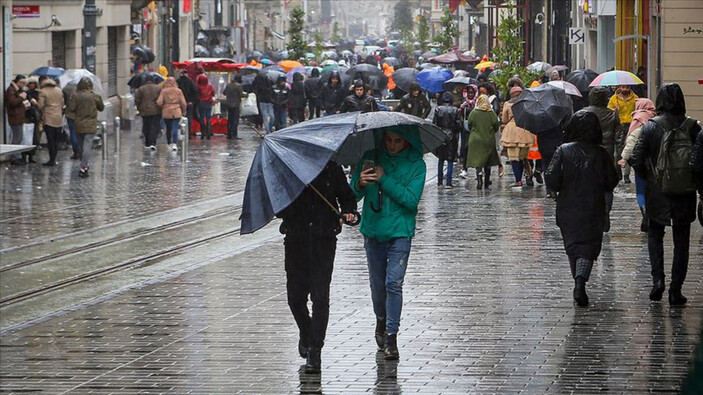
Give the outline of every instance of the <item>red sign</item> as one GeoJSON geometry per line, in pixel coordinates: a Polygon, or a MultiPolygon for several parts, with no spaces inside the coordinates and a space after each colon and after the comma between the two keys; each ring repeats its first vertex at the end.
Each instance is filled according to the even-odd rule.
{"type": "Polygon", "coordinates": [[[12,5],[12,14],[19,18],[36,18],[40,17],[40,6],[36,5],[12,5]]]}

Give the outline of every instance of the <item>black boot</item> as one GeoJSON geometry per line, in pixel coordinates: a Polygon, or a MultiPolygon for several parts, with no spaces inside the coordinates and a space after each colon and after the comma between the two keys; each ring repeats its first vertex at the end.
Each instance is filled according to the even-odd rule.
{"type": "Polygon", "coordinates": [[[377,344],[379,351],[383,351],[386,343],[386,318],[381,319],[377,318],[376,323],[375,336],[375,340],[377,344]]]}
{"type": "Polygon", "coordinates": [[[649,223],[645,208],[644,207],[640,207],[642,218],[641,223],[640,230],[645,233],[648,233],[649,223]]]}
{"type": "Polygon", "coordinates": [[[310,374],[319,374],[321,371],[321,349],[316,347],[310,347],[308,350],[306,362],[305,367],[305,373],[310,374]]]}
{"type": "Polygon", "coordinates": [[[669,292],[669,305],[672,306],[678,306],[686,304],[687,300],[687,298],[681,294],[681,289],[670,289],[669,292]]]}
{"type": "Polygon", "coordinates": [[[301,358],[307,358],[308,354],[308,348],[309,348],[307,336],[306,334],[300,333],[299,343],[298,344],[298,348],[299,354],[301,358]]]}
{"type": "Polygon", "coordinates": [[[655,280],[653,284],[652,290],[650,291],[649,298],[652,301],[660,301],[662,298],[665,288],[664,280],[655,280]]]}
{"type": "Polygon", "coordinates": [[[385,360],[399,360],[399,354],[397,346],[397,334],[388,334],[386,343],[384,351],[384,356],[385,360]]]}
{"type": "Polygon", "coordinates": [[[490,177],[491,176],[490,171],[488,172],[486,172],[484,176],[484,189],[488,190],[491,184],[490,177]]]}
{"type": "Polygon", "coordinates": [[[593,262],[587,259],[581,258],[576,259],[575,282],[575,286],[573,292],[573,296],[578,306],[584,307],[588,306],[589,302],[586,290],[586,283],[589,279],[592,268],[593,262]]]}
{"type": "Polygon", "coordinates": [[[477,177],[477,190],[479,190],[483,189],[483,179],[482,175],[479,174],[477,177]]]}

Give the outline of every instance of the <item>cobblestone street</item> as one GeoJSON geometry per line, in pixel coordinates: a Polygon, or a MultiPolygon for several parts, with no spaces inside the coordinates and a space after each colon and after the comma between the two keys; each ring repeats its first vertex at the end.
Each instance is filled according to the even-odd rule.
{"type": "MultiPolygon", "coordinates": [[[[611,227],[588,285],[590,308],[576,308],[571,298],[573,283],[554,216],[556,204],[545,197],[545,186],[510,188],[511,174],[499,179],[493,168],[495,184],[490,191],[477,191],[473,180],[459,181],[455,189],[438,189],[430,178],[425,187],[404,289],[403,312],[398,340],[401,360],[392,363],[378,356],[373,336],[374,326],[363,241],[357,229],[346,227],[340,236],[331,291],[330,320],[320,376],[299,373],[304,360],[297,355],[298,332],[286,302],[283,244],[276,221],[253,235],[231,235],[172,256],[193,265],[179,271],[155,273],[142,281],[88,300],[77,299],[72,307],[50,316],[31,317],[33,323],[3,328],[0,338],[0,391],[62,393],[242,393],[263,394],[312,393],[444,394],[473,393],[677,393],[692,364],[703,323],[703,229],[693,223],[688,276],[682,291],[690,300],[682,309],[648,299],[651,282],[645,234],[640,232],[633,184],[616,188],[611,227]]],[[[77,178],[78,163],[68,161],[69,151],[61,151],[58,168],[49,169],[36,165],[0,169],[3,217],[0,226],[3,257],[19,263],[58,243],[84,245],[123,224],[138,223],[135,228],[147,227],[197,211],[239,205],[244,184],[259,137],[245,126],[242,140],[228,141],[219,136],[210,141],[192,140],[188,164],[181,163],[180,153],[143,151],[137,132],[123,133],[122,154],[115,158],[111,141],[109,161],[102,161],[97,151],[89,180],[77,178]]],[[[237,209],[222,222],[205,219],[202,229],[184,228],[193,237],[239,223],[237,209]]],[[[669,231],[665,239],[666,273],[670,273],[672,242],[669,231]]],[[[436,157],[427,156],[428,174],[436,174],[436,157]]],[[[128,249],[138,249],[137,240],[125,242],[128,249]]],[[[11,285],[0,276],[2,290],[11,285]]],[[[1,314],[20,314],[14,310],[0,310],[1,314]]],[[[88,280],[81,287],[98,286],[88,280]]]]}

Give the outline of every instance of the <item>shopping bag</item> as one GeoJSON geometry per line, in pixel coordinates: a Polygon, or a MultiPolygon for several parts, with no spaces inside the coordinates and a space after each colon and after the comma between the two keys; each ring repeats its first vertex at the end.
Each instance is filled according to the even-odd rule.
{"type": "Polygon", "coordinates": [[[217,102],[213,105],[212,110],[212,116],[219,116],[222,114],[220,102],[217,102]]]}
{"type": "Polygon", "coordinates": [[[23,124],[23,132],[22,136],[23,136],[21,144],[24,145],[33,145],[33,143],[34,129],[35,125],[30,123],[27,123],[23,124]]]}
{"type": "Polygon", "coordinates": [[[246,99],[242,100],[240,110],[240,117],[244,117],[248,116],[257,115],[259,114],[258,110],[257,105],[256,95],[253,93],[249,93],[246,99]]]}

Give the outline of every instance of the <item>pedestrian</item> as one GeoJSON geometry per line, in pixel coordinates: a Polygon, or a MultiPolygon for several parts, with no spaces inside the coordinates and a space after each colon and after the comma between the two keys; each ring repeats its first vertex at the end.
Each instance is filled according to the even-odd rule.
{"type": "Polygon", "coordinates": [[[256,95],[257,103],[262,120],[265,133],[271,133],[273,129],[275,119],[274,116],[274,107],[272,99],[273,93],[273,87],[271,82],[267,76],[261,73],[255,77],[252,85],[256,95]]]}
{"type": "Polygon", "coordinates": [[[354,93],[345,97],[339,110],[340,113],[359,111],[363,113],[378,111],[378,107],[374,98],[366,93],[366,88],[362,80],[355,80],[353,85],[354,93]]]}
{"type": "Polygon", "coordinates": [[[438,159],[438,178],[437,183],[438,187],[442,187],[444,176],[444,163],[447,162],[446,179],[445,187],[450,189],[453,188],[453,170],[454,164],[457,154],[459,138],[462,128],[459,118],[459,109],[453,105],[453,98],[451,92],[444,92],[441,98],[441,102],[440,106],[436,107],[433,116],[433,123],[442,129],[448,137],[448,141],[434,152],[438,159]]]}
{"type": "MultiPolygon", "coordinates": [[[[26,77],[21,74],[17,74],[6,90],[4,96],[4,102],[7,109],[7,115],[8,123],[12,132],[11,137],[11,144],[16,145],[22,144],[23,136],[23,126],[26,120],[26,111],[31,105],[27,99],[27,94],[23,90],[26,84],[26,77]]],[[[21,154],[13,154],[11,161],[11,165],[24,165],[27,163],[21,159],[21,154]]]]}
{"type": "Polygon", "coordinates": [[[168,77],[164,83],[164,86],[159,95],[157,101],[158,106],[161,107],[162,117],[166,125],[167,143],[169,147],[172,151],[177,151],[178,134],[178,126],[181,118],[187,110],[187,103],[182,91],[178,88],[176,80],[172,77],[168,77]]]}
{"type": "MultiPolygon", "coordinates": [[[[30,76],[27,80],[25,88],[27,95],[27,99],[30,103],[30,107],[26,111],[25,118],[26,120],[25,125],[30,125],[32,132],[32,139],[31,144],[35,146],[33,150],[26,152],[21,155],[25,158],[27,163],[36,163],[34,156],[38,147],[40,146],[41,138],[41,112],[38,107],[39,91],[39,85],[40,81],[37,76],[30,76]]],[[[43,81],[47,77],[41,77],[43,81]]]]}
{"type": "Polygon", "coordinates": [[[515,179],[515,183],[511,187],[523,187],[522,178],[529,149],[535,142],[535,137],[527,130],[516,125],[512,110],[512,106],[524,90],[518,85],[514,85],[509,91],[511,99],[504,104],[501,118],[503,127],[501,138],[501,145],[507,148],[507,153],[513,172],[515,179]]]}
{"type": "MultiPolygon", "coordinates": [[[[541,165],[535,165],[545,171],[549,168],[549,164],[558,146],[562,145],[563,139],[563,133],[564,125],[569,119],[564,119],[561,124],[558,125],[553,128],[542,130],[532,130],[531,132],[537,136],[538,149],[539,155],[541,158],[541,165]]],[[[547,191],[546,198],[553,198],[554,194],[550,188],[548,182],[544,180],[547,191]]],[[[539,182],[537,170],[535,171],[535,177],[539,182]]]]}
{"type": "Polygon", "coordinates": [[[462,131],[460,137],[459,159],[461,163],[462,167],[460,175],[461,179],[469,179],[467,163],[468,143],[470,127],[468,119],[470,112],[474,109],[476,102],[478,89],[476,85],[472,84],[465,87],[462,94],[463,94],[464,101],[459,108],[460,120],[462,123],[462,131]]]}
{"type": "Polygon", "coordinates": [[[274,123],[276,132],[287,127],[287,108],[290,98],[290,92],[286,84],[286,75],[280,75],[277,80],[275,86],[274,84],[272,98],[274,113],[274,123]]]}
{"type": "Polygon", "coordinates": [[[215,102],[214,99],[214,88],[209,82],[207,77],[204,73],[197,76],[196,85],[198,89],[198,118],[200,126],[201,136],[201,140],[205,138],[210,140],[212,135],[211,124],[212,108],[215,102]]]}
{"type": "Polygon", "coordinates": [[[467,160],[467,166],[472,167],[476,169],[477,189],[488,189],[491,184],[490,178],[491,174],[491,167],[499,165],[500,161],[495,146],[495,135],[500,127],[500,122],[489,101],[488,96],[481,94],[478,98],[476,106],[471,112],[469,116],[469,122],[471,129],[469,134],[469,138],[467,160]]]}
{"type": "Polygon", "coordinates": [[[379,349],[384,351],[385,359],[398,360],[397,334],[399,330],[402,305],[402,289],[412,242],[414,235],[419,202],[423,191],[426,173],[426,167],[422,155],[422,145],[418,131],[405,130],[402,125],[375,132],[376,148],[365,153],[358,164],[351,180],[351,186],[358,200],[364,199],[360,231],[364,238],[373,307],[376,318],[375,340],[379,349]]]}
{"type": "Polygon", "coordinates": [[[43,81],[39,96],[37,107],[41,111],[43,124],[47,139],[47,145],[49,152],[49,160],[42,165],[46,166],[57,166],[56,162],[58,147],[58,140],[63,128],[63,118],[62,114],[65,102],[63,93],[55,80],[48,78],[43,81]]]}
{"type": "MultiPolygon", "coordinates": [[[[621,174],[620,167],[616,164],[620,155],[616,153],[616,136],[620,125],[619,118],[616,112],[607,107],[607,87],[597,86],[591,89],[588,96],[589,105],[584,109],[593,113],[598,117],[603,137],[602,145],[608,153],[613,159],[619,179],[621,174]]],[[[605,233],[610,230],[610,212],[612,208],[613,200],[613,192],[606,192],[606,204],[607,208],[605,233]]]]}
{"type": "Polygon", "coordinates": [[[549,77],[549,81],[558,81],[562,80],[562,78],[560,73],[558,70],[554,69],[555,70],[552,70],[549,77]]]}
{"type": "Polygon", "coordinates": [[[329,73],[328,81],[323,86],[321,95],[322,107],[325,110],[324,115],[332,115],[340,112],[340,108],[345,97],[346,93],[342,85],[338,71],[334,70],[329,73]]]}
{"type": "Polygon", "coordinates": [[[661,300],[665,287],[663,238],[666,226],[672,226],[674,246],[671,283],[669,289],[669,305],[684,305],[688,299],[681,292],[688,268],[690,237],[690,224],[696,219],[696,203],[695,178],[690,163],[693,158],[693,146],[702,127],[693,119],[687,116],[684,96],[679,85],[675,83],[669,83],[662,86],[656,98],[656,106],[657,116],[650,119],[648,123],[642,127],[641,135],[634,149],[631,162],[636,172],[645,176],[646,184],[645,195],[647,214],[649,220],[648,245],[653,287],[649,296],[652,301],[661,300]],[[664,135],[667,149],[660,152],[664,135]],[[658,178],[656,174],[666,173],[667,177],[658,178]],[[671,140],[675,144],[673,149],[669,149],[671,140]]]}
{"type": "Polygon", "coordinates": [[[289,93],[290,113],[290,118],[293,123],[297,123],[305,121],[304,111],[307,103],[305,94],[304,77],[302,73],[297,72],[293,74],[293,82],[289,93]]]}
{"type": "Polygon", "coordinates": [[[423,119],[427,118],[431,110],[431,105],[427,99],[426,95],[422,94],[420,86],[417,82],[412,82],[409,86],[408,93],[403,96],[395,110],[396,111],[401,112],[419,117],[423,119]]]}
{"type": "Polygon", "coordinates": [[[311,72],[310,77],[305,80],[304,83],[305,95],[308,101],[309,117],[308,119],[312,119],[321,116],[321,112],[322,104],[320,99],[322,92],[323,82],[320,77],[320,72],[318,68],[314,67],[311,72]]]}
{"type": "Polygon", "coordinates": [[[573,292],[573,297],[578,306],[588,306],[589,300],[586,291],[586,284],[590,277],[591,270],[601,251],[603,234],[606,226],[606,192],[611,191],[617,186],[618,180],[612,157],[602,146],[602,133],[598,118],[594,113],[583,110],[575,113],[567,125],[564,143],[556,151],[545,175],[548,185],[557,193],[556,222],[561,232],[575,285],[573,292]]]}
{"type": "Polygon", "coordinates": [[[73,151],[73,153],[70,159],[75,160],[80,160],[81,156],[82,147],[78,143],[78,138],[75,132],[75,114],[69,110],[68,105],[70,101],[71,96],[76,92],[77,86],[73,84],[67,84],[62,90],[64,98],[64,102],[66,105],[64,109],[64,113],[66,120],[66,124],[69,133],[69,137],[73,151]]]}
{"type": "Polygon", "coordinates": [[[196,113],[198,102],[198,90],[193,80],[189,78],[187,69],[183,69],[180,73],[180,76],[177,81],[178,86],[185,98],[187,106],[186,115],[188,122],[188,128],[189,132],[187,137],[191,139],[190,132],[190,127],[191,129],[193,119],[197,119],[196,113]]]}
{"type": "Polygon", "coordinates": [[[328,206],[328,202],[341,212],[347,223],[353,223],[357,205],[354,194],[347,183],[345,175],[340,165],[329,161],[322,171],[302,193],[286,208],[277,215],[284,220],[279,229],[284,235],[286,283],[288,304],[299,330],[298,350],[301,357],[306,358],[305,373],[319,373],[321,365],[321,350],[324,344],[329,317],[329,295],[337,240],[337,236],[342,230],[342,222],[335,212],[328,206]],[[308,296],[312,303],[312,316],[308,308],[308,296]],[[323,195],[325,200],[312,189],[315,188],[323,195]]]}
{"type": "Polygon", "coordinates": [[[82,148],[81,153],[81,161],[79,173],[79,177],[86,178],[89,174],[89,166],[91,157],[93,140],[98,124],[98,112],[104,110],[104,104],[102,98],[97,94],[92,91],[93,87],[92,81],[86,77],[82,77],[78,83],[76,92],[72,95],[67,107],[69,111],[75,114],[74,125],[79,144],[82,148]]]}
{"type": "Polygon", "coordinates": [[[225,104],[227,108],[227,114],[228,118],[227,127],[228,125],[227,139],[240,139],[238,135],[238,129],[240,114],[241,100],[249,96],[244,91],[241,83],[242,79],[241,75],[235,75],[233,80],[225,87],[224,94],[226,98],[225,104]]]}
{"type": "MultiPolygon", "coordinates": [[[[644,98],[637,98],[635,105],[635,110],[632,114],[633,120],[632,120],[624,148],[621,154],[621,159],[617,162],[621,169],[625,167],[627,163],[631,158],[634,148],[641,134],[642,128],[648,121],[656,115],[656,111],[654,103],[650,99],[644,98]]],[[[635,170],[635,182],[637,201],[639,207],[642,215],[640,230],[646,233],[648,232],[649,224],[646,213],[645,191],[646,187],[646,180],[639,174],[635,170]]]]}
{"type": "Polygon", "coordinates": [[[154,77],[147,73],[143,85],[139,87],[135,93],[135,104],[139,113],[142,118],[142,131],[144,139],[144,148],[156,151],[156,144],[160,129],[161,113],[161,109],[156,102],[162,89],[154,83],[154,77]]]}
{"type": "MultiPolygon", "coordinates": [[[[614,95],[610,97],[607,107],[617,113],[619,117],[620,125],[616,135],[616,152],[618,161],[621,159],[620,154],[624,147],[632,117],[632,113],[635,109],[635,100],[639,97],[633,93],[630,86],[625,85],[623,86],[618,86],[614,95]]],[[[625,184],[631,183],[630,177],[630,166],[626,164],[623,174],[623,180],[625,184]]]]}

